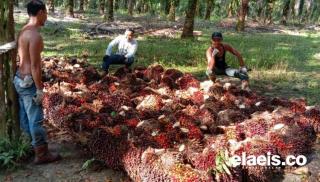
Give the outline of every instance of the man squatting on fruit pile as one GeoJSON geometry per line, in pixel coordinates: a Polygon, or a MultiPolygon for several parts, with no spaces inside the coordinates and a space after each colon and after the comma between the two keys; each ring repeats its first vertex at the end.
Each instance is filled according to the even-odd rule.
{"type": "Polygon", "coordinates": [[[121,35],[117,37],[109,43],[108,47],[106,50],[106,54],[103,59],[102,69],[105,71],[104,74],[108,74],[109,66],[112,64],[123,64],[128,68],[132,65],[134,61],[134,57],[137,50],[137,46],[138,46],[137,42],[134,38],[134,33],[135,33],[133,29],[127,29],[124,35],[121,35]],[[116,54],[112,54],[112,50],[114,46],[115,46],[118,45],[118,51],[116,54]]]}
{"type": "Polygon", "coordinates": [[[249,77],[247,73],[247,69],[240,53],[235,49],[229,45],[224,43],[222,43],[223,39],[222,33],[218,32],[214,32],[212,35],[212,45],[207,49],[206,54],[207,59],[208,63],[206,74],[209,78],[210,79],[214,82],[216,81],[216,75],[225,75],[238,78],[242,81],[242,86],[241,84],[242,89],[247,90],[249,90],[248,83],[249,77]],[[240,69],[234,69],[229,67],[226,62],[226,52],[228,51],[237,57],[239,61],[240,67],[240,69]]]}
{"type": "Polygon", "coordinates": [[[39,32],[40,27],[44,26],[45,22],[47,19],[47,12],[45,4],[40,0],[32,0],[27,5],[27,10],[29,17],[29,21],[22,29],[18,37],[18,54],[20,62],[19,67],[14,78],[14,85],[18,94],[19,106],[20,128],[32,139],[32,143],[35,153],[34,163],[39,164],[52,162],[61,159],[61,155],[48,152],[47,135],[43,125],[43,112],[42,108],[43,88],[41,62],[41,53],[44,47],[42,37],[39,32]]]}

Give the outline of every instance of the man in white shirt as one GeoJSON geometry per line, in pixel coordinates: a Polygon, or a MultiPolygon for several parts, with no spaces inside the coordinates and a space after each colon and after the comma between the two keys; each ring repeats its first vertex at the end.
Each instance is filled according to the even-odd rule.
{"type": "Polygon", "coordinates": [[[124,64],[127,68],[131,66],[132,65],[134,61],[134,57],[137,50],[137,42],[134,38],[134,33],[135,33],[133,29],[127,29],[124,35],[121,35],[117,37],[109,43],[108,47],[106,50],[106,54],[103,59],[103,62],[102,67],[105,72],[105,74],[108,74],[109,66],[112,64],[124,64]],[[112,50],[114,46],[115,46],[118,45],[118,50],[116,54],[112,54],[112,50]]]}

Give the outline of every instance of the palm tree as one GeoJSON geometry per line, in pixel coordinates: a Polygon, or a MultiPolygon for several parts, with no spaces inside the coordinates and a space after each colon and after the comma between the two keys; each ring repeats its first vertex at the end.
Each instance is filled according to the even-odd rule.
{"type": "Polygon", "coordinates": [[[189,0],[188,3],[188,8],[186,12],[186,16],[184,25],[183,30],[181,37],[182,38],[184,38],[193,37],[194,23],[195,14],[196,12],[197,0],[189,0]]]}

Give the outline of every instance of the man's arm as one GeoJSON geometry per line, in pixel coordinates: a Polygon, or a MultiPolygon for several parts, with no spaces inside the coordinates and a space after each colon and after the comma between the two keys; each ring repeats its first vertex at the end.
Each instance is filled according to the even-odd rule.
{"type": "Polygon", "coordinates": [[[119,44],[121,37],[119,36],[117,37],[109,43],[108,48],[106,50],[106,54],[107,56],[111,56],[112,52],[112,50],[114,46],[119,44]]]}
{"type": "Polygon", "coordinates": [[[245,65],[242,55],[235,49],[229,45],[227,44],[224,45],[226,51],[228,51],[237,57],[239,61],[239,63],[241,67],[244,66],[245,66],[245,65]]]}
{"type": "Polygon", "coordinates": [[[31,64],[31,73],[37,89],[42,90],[43,88],[42,78],[41,61],[41,53],[43,49],[43,41],[39,33],[34,33],[34,36],[30,39],[29,46],[29,52],[31,64]]]}
{"type": "Polygon", "coordinates": [[[137,46],[137,42],[136,42],[132,45],[133,46],[129,48],[128,53],[124,56],[127,58],[135,57],[134,56],[137,50],[138,44],[137,46]]]}
{"type": "Polygon", "coordinates": [[[214,68],[215,62],[214,57],[212,55],[212,49],[213,48],[209,47],[206,52],[206,55],[208,63],[207,70],[212,70],[214,68]]]}

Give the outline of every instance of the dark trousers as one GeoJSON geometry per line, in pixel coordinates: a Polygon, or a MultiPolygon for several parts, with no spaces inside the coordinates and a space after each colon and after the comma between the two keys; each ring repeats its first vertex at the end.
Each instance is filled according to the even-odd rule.
{"type": "Polygon", "coordinates": [[[103,61],[102,68],[104,71],[108,71],[109,70],[109,66],[113,64],[127,65],[125,66],[128,67],[132,65],[134,61],[134,57],[126,59],[124,56],[120,55],[112,55],[110,56],[104,56],[103,61]]]}

